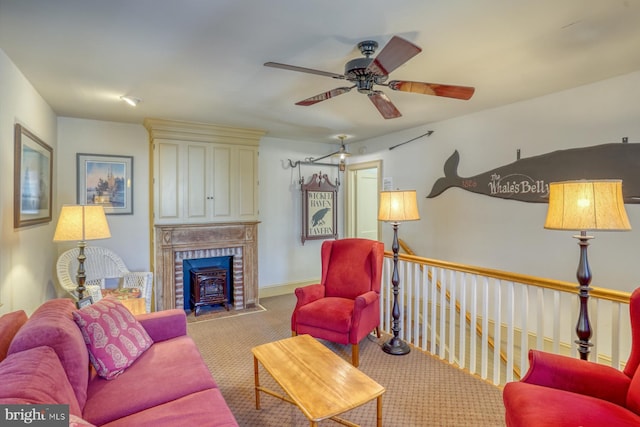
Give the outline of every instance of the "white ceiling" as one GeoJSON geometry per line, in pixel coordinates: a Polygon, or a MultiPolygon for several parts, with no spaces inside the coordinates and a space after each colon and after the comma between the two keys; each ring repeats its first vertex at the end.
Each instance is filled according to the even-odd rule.
{"type": "Polygon", "coordinates": [[[59,116],[137,123],[147,117],[173,119],[263,129],[272,137],[334,143],[336,134],[346,134],[356,141],[519,101],[640,70],[640,0],[353,0],[346,2],[315,0],[0,0],[0,46],[59,116]],[[309,107],[293,105],[298,101],[345,84],[322,76],[264,67],[264,62],[273,61],[342,74],[345,62],[360,55],[356,44],[371,38],[383,46],[395,34],[421,47],[424,51],[390,74],[392,79],[474,86],[477,93],[468,101],[400,92],[382,88],[404,116],[386,121],[363,94],[354,91],[309,107]],[[118,98],[128,94],[144,100],[134,109],[118,98]]]}

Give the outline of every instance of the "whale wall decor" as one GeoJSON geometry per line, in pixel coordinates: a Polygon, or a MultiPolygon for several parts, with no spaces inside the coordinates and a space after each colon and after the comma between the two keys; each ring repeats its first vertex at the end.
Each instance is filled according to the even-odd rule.
{"type": "Polygon", "coordinates": [[[427,198],[434,198],[450,188],[457,187],[471,192],[499,198],[528,202],[547,203],[549,183],[561,181],[585,179],[619,179],[623,180],[622,189],[625,203],[640,203],[640,143],[609,143],[595,146],[556,151],[532,157],[519,159],[514,162],[471,177],[460,177],[457,172],[460,159],[457,149],[447,160],[444,166],[444,177],[437,179],[427,198]]]}

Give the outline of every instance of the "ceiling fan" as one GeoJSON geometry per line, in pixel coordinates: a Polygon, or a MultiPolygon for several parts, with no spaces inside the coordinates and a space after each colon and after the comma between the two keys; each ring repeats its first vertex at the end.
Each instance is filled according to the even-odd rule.
{"type": "Polygon", "coordinates": [[[416,55],[421,52],[421,48],[398,36],[394,36],[383,48],[375,58],[371,57],[378,47],[378,43],[371,40],[362,41],[357,45],[364,57],[352,59],[346,63],[344,74],[340,74],[274,62],[266,62],[264,66],[312,74],[350,81],[354,85],[339,87],[298,102],[295,105],[309,106],[346,93],[355,88],[361,93],[366,94],[371,101],[385,119],[390,119],[400,117],[401,113],[383,92],[374,88],[374,85],[386,86],[392,90],[445,97],[469,100],[475,91],[474,87],[449,85],[433,83],[393,80],[386,82],[390,73],[416,55]]]}

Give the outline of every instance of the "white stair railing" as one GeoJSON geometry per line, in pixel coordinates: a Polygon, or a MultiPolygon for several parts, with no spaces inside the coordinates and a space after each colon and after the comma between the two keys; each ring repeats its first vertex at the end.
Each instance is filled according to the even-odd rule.
{"type": "MultiPolygon", "coordinates": [[[[578,317],[578,284],[572,283],[400,254],[398,264],[399,278],[400,338],[413,346],[499,386],[518,379],[528,370],[528,350],[532,348],[577,357],[575,325],[578,317]]],[[[589,359],[621,369],[630,352],[629,293],[592,287],[589,305],[590,317],[593,333],[589,359]]],[[[393,267],[392,254],[388,251],[385,255],[381,296],[381,325],[384,332],[391,332],[393,297],[391,279],[393,267]]]]}

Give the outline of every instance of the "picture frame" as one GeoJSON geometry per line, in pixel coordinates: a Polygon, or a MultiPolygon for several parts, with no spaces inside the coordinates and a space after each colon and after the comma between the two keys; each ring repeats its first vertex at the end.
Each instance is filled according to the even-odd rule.
{"type": "Polygon", "coordinates": [[[88,296],[81,299],[76,302],[76,305],[78,309],[81,309],[85,307],[93,304],[93,298],[90,296],[88,296]]]}
{"type": "Polygon", "coordinates": [[[53,149],[21,124],[16,123],[14,127],[14,228],[18,228],[52,221],[52,188],[53,166],[53,149]]]}
{"type": "Polygon", "coordinates": [[[330,182],[328,176],[321,174],[314,174],[307,184],[302,184],[302,245],[306,240],[333,239],[338,239],[337,220],[337,195],[338,187],[330,182]]]}
{"type": "Polygon", "coordinates": [[[83,205],[102,205],[107,215],[126,215],[133,214],[133,157],[129,156],[77,153],[77,203],[83,205]]]}

